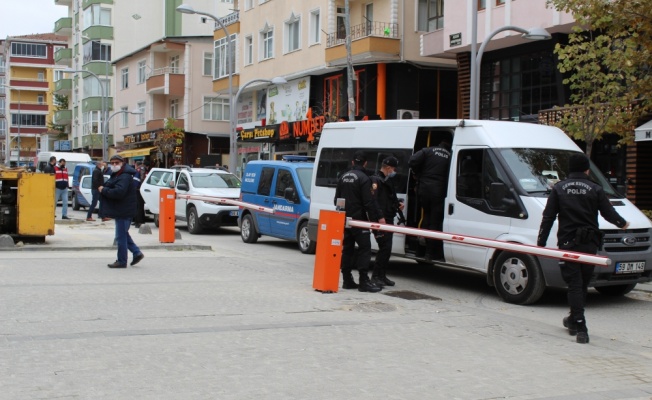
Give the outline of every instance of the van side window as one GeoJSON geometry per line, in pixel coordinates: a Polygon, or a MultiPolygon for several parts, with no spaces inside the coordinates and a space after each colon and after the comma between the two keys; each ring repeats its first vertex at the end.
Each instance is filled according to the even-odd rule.
{"type": "Polygon", "coordinates": [[[163,187],[167,188],[171,179],[171,173],[166,171],[152,171],[148,178],[147,183],[155,186],[163,187]]]}
{"type": "Polygon", "coordinates": [[[483,193],[481,167],[483,164],[483,150],[464,150],[459,152],[457,167],[457,196],[473,198],[483,198],[483,193]]]}
{"type": "Polygon", "coordinates": [[[261,175],[257,191],[258,195],[269,196],[271,192],[272,181],[274,174],[275,168],[262,168],[261,175]]]}
{"type": "Polygon", "coordinates": [[[275,195],[277,197],[285,197],[285,188],[292,188],[296,192],[296,186],[290,171],[283,169],[279,169],[277,177],[275,195]]]}

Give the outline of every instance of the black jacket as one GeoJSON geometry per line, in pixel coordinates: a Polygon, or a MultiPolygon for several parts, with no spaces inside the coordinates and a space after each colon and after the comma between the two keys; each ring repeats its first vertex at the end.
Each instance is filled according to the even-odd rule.
{"type": "Polygon", "coordinates": [[[43,173],[53,174],[55,173],[54,166],[57,164],[52,164],[48,163],[44,168],[43,173]]]}
{"type": "MultiPolygon", "coordinates": [[[[558,246],[571,242],[575,239],[577,228],[588,228],[595,231],[599,231],[598,218],[598,211],[607,221],[621,228],[626,224],[626,220],[622,218],[610,203],[602,187],[589,179],[587,175],[581,172],[569,173],[568,178],[555,184],[549,197],[545,208],[537,241],[537,246],[545,246],[554,221],[559,217],[558,237],[558,246]]],[[[595,235],[597,245],[599,235],[595,235]]]]}
{"type": "Polygon", "coordinates": [[[110,178],[104,185],[101,195],[102,212],[104,216],[121,219],[122,218],[134,218],[137,209],[136,200],[136,183],[133,176],[137,174],[135,169],[126,164],[120,171],[112,173],[110,178]]]}
{"type": "Polygon", "coordinates": [[[378,211],[371,193],[371,179],[367,175],[363,167],[354,165],[350,170],[346,172],[339,178],[335,194],[334,205],[338,198],[344,198],[346,202],[345,205],[345,212],[346,216],[357,220],[377,222],[379,218],[378,211]]]}
{"type": "Polygon", "coordinates": [[[387,224],[392,224],[397,211],[399,202],[392,182],[384,175],[382,171],[377,171],[376,174],[371,176],[372,184],[372,195],[376,203],[379,216],[385,219],[387,224]]]}
{"type": "Polygon", "coordinates": [[[430,194],[442,198],[446,197],[450,164],[451,153],[449,148],[441,146],[434,146],[421,149],[412,155],[409,161],[409,166],[417,176],[418,180],[418,190],[420,194],[430,194]]]}
{"type": "Polygon", "coordinates": [[[91,185],[92,190],[98,190],[99,187],[104,185],[104,175],[103,170],[99,168],[95,168],[92,173],[92,187],[91,185]]]}

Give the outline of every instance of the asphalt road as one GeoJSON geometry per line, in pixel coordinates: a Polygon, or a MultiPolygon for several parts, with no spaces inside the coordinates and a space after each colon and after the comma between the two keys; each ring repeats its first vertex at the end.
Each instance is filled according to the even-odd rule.
{"type": "MultiPolygon", "coordinates": [[[[652,399],[652,321],[650,317],[652,295],[645,286],[621,298],[610,298],[591,291],[586,312],[592,341],[586,345],[576,344],[560,325],[567,310],[564,292],[550,290],[536,306],[519,306],[503,303],[481,276],[419,265],[411,261],[394,260],[388,274],[398,285],[375,295],[348,290],[326,295],[312,290],[313,256],[300,254],[295,244],[263,237],[254,245],[243,243],[234,227],[203,235],[191,235],[179,224],[183,242],[210,245],[213,249],[201,251],[150,249],[139,266],[116,271],[105,267],[115,259],[115,250],[3,252],[0,261],[0,394],[1,399],[262,399],[380,399],[652,399]],[[408,300],[409,294],[431,296],[420,300],[408,300]]],[[[88,234],[99,235],[113,226],[95,225],[88,234]]],[[[133,231],[136,242],[147,240],[133,231]]]]}

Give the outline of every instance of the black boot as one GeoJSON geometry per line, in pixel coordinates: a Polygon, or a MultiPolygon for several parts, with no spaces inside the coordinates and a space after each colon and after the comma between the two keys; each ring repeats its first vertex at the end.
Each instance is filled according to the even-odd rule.
{"type": "Polygon", "coordinates": [[[373,293],[378,292],[382,290],[382,288],[372,283],[365,272],[360,272],[360,283],[357,289],[361,292],[371,292],[373,293]]]}
{"type": "Polygon", "coordinates": [[[357,289],[358,285],[356,284],[352,275],[351,272],[346,273],[344,272],[342,273],[343,277],[343,281],[342,288],[345,289],[357,289]]]}
{"type": "Polygon", "coordinates": [[[577,332],[576,341],[578,343],[585,344],[589,343],[589,339],[588,330],[587,330],[585,318],[579,318],[575,320],[575,324],[577,328],[577,332]]]}
{"type": "Polygon", "coordinates": [[[391,280],[387,277],[385,272],[383,270],[383,272],[380,278],[384,285],[385,286],[395,286],[395,282],[391,280]]]}
{"type": "Polygon", "coordinates": [[[574,336],[578,333],[577,328],[575,321],[571,319],[570,315],[563,318],[563,326],[568,329],[568,331],[569,335],[574,336]]]}
{"type": "Polygon", "coordinates": [[[375,269],[372,275],[371,282],[371,283],[377,286],[382,288],[384,285],[384,283],[381,277],[383,275],[376,271],[375,269]]]}

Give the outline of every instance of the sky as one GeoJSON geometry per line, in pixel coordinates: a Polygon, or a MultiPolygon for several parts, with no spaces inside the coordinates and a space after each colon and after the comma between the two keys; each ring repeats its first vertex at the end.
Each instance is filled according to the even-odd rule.
{"type": "Polygon", "coordinates": [[[55,0],[0,0],[0,39],[6,39],[7,36],[17,36],[40,33],[52,33],[54,29],[54,25],[57,20],[63,17],[67,17],[68,6],[55,5],[55,0]]]}

